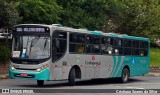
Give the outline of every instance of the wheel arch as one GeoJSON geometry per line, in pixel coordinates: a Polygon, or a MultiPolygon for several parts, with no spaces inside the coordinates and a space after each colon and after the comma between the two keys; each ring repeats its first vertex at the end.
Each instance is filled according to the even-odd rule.
{"type": "Polygon", "coordinates": [[[122,72],[124,68],[127,68],[129,71],[129,77],[130,75],[130,69],[128,65],[125,65],[122,70],[122,72]]]}
{"type": "Polygon", "coordinates": [[[73,65],[75,66],[71,66],[73,67],[69,70],[71,71],[74,67],[75,71],[75,75],[76,73],[75,78],[81,79],[81,70],[79,66],[77,65],[73,65]]]}

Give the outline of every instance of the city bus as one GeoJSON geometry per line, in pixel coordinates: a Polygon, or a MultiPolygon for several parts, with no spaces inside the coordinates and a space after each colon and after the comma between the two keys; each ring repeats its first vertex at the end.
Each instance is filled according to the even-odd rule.
{"type": "Polygon", "coordinates": [[[116,78],[123,83],[128,82],[129,77],[143,75],[149,73],[150,57],[150,39],[142,37],[129,36],[125,34],[108,33],[104,33],[101,31],[92,31],[85,29],[77,29],[56,24],[49,25],[37,24],[21,24],[13,27],[12,34],[13,35],[12,42],[12,51],[10,59],[9,76],[10,78],[17,79],[36,80],[38,86],[44,86],[44,81],[67,80],[70,85],[73,86],[75,85],[76,79],[95,79],[112,78],[116,78]]]}

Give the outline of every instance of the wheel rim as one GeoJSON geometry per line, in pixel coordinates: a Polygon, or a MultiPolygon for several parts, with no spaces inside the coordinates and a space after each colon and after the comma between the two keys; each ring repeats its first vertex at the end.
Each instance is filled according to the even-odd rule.
{"type": "Polygon", "coordinates": [[[123,72],[123,80],[126,81],[128,80],[128,75],[126,71],[124,74],[123,72]]]}

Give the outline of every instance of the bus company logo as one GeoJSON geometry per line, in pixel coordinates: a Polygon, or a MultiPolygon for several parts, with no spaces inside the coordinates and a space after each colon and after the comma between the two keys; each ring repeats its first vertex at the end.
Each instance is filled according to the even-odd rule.
{"type": "Polygon", "coordinates": [[[85,64],[88,65],[101,65],[101,62],[97,62],[89,61],[85,61],[85,64]]]}
{"type": "Polygon", "coordinates": [[[95,56],[92,56],[92,61],[85,61],[85,64],[88,65],[101,65],[101,62],[96,62],[95,59],[96,59],[95,56]]]}
{"type": "Polygon", "coordinates": [[[95,61],[95,56],[92,56],[92,61],[95,61]]]}

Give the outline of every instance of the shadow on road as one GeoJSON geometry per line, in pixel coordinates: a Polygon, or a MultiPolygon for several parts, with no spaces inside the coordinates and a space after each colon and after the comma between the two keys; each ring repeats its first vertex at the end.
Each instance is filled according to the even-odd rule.
{"type": "MultiPolygon", "coordinates": [[[[102,85],[117,84],[123,84],[119,82],[119,79],[115,78],[111,78],[109,79],[98,79],[86,80],[76,81],[76,84],[74,85],[79,86],[89,86],[94,85],[94,86],[98,85],[102,85]]],[[[35,88],[49,88],[64,87],[68,87],[69,85],[68,86],[68,81],[58,81],[58,83],[54,81],[46,81],[45,80],[44,85],[43,87],[38,87],[37,84],[34,83],[33,85],[29,84],[30,85],[26,84],[20,85],[18,85],[22,87],[35,88]]],[[[134,83],[145,81],[143,80],[138,79],[130,78],[127,84],[132,83],[133,83],[136,82],[134,83]]]]}

